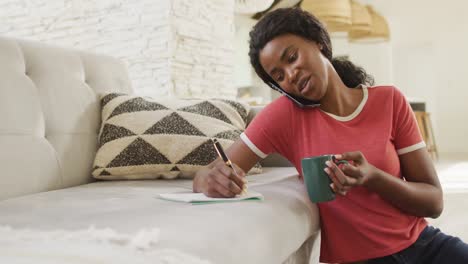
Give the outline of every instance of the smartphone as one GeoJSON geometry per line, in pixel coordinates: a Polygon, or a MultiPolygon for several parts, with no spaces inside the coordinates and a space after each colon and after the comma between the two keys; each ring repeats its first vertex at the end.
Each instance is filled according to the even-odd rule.
{"type": "Polygon", "coordinates": [[[306,99],[295,96],[286,92],[275,84],[276,83],[270,82],[268,82],[269,86],[276,91],[284,95],[295,103],[298,107],[303,108],[309,108],[316,107],[320,106],[320,102],[306,99]]]}

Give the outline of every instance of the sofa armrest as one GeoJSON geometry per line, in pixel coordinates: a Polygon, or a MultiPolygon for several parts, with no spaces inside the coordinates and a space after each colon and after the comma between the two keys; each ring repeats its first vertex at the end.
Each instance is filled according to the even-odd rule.
{"type": "Polygon", "coordinates": [[[251,122],[256,115],[266,106],[264,105],[253,105],[255,106],[250,106],[250,111],[247,118],[247,125],[251,122]]]}

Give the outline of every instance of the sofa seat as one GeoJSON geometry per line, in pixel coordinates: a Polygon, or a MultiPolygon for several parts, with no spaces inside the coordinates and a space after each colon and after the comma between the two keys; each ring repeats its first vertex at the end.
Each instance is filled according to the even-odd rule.
{"type": "Polygon", "coordinates": [[[157,198],[158,194],[190,191],[192,182],[188,180],[127,181],[95,182],[75,187],[40,193],[0,201],[0,224],[17,228],[28,228],[42,230],[74,230],[83,229],[93,226],[97,228],[111,228],[118,232],[127,233],[135,233],[143,229],[160,228],[159,244],[168,248],[176,248],[186,253],[208,260],[213,263],[256,263],[282,263],[301,247],[308,239],[317,237],[319,230],[318,208],[310,202],[303,185],[298,178],[295,168],[265,168],[264,173],[250,177],[250,188],[265,195],[264,201],[247,201],[231,203],[196,205],[166,201],[157,198]]]}

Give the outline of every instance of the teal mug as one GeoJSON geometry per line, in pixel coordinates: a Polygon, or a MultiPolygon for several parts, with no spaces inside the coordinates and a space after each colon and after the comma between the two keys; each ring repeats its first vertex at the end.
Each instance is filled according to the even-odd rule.
{"type": "Polygon", "coordinates": [[[335,199],[335,194],[332,190],[330,186],[332,181],[328,175],[323,169],[327,167],[325,163],[327,161],[333,162],[338,165],[341,164],[346,164],[349,162],[345,160],[336,160],[334,155],[321,155],[323,156],[307,157],[302,159],[301,162],[302,169],[302,173],[309,197],[312,202],[317,203],[330,201],[335,199]]]}

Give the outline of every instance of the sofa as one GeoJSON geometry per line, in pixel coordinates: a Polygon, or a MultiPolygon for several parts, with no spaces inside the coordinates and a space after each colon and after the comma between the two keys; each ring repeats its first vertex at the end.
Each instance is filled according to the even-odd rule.
{"type": "MultiPolygon", "coordinates": [[[[96,181],[90,176],[97,147],[97,141],[100,124],[100,107],[98,94],[106,92],[134,93],[124,64],[115,58],[23,40],[0,37],[0,162],[0,257],[9,256],[9,263],[98,263],[124,263],[127,257],[134,263],[253,263],[319,263],[320,232],[318,209],[309,199],[295,169],[280,156],[271,155],[262,161],[263,173],[249,176],[249,189],[262,193],[265,200],[199,205],[170,202],[156,198],[161,193],[191,191],[192,183],[189,179],[130,181],[96,181]],[[159,255],[161,262],[154,261],[159,255]],[[61,242],[53,244],[54,239],[61,242]]],[[[447,191],[445,196],[446,208],[441,217],[430,222],[446,231],[468,240],[468,216],[465,204],[468,191],[464,190],[447,191]]],[[[262,107],[255,107],[251,113],[251,119],[262,107]]]]}
{"type": "MultiPolygon", "coordinates": [[[[38,239],[36,244],[39,249],[44,241],[37,238],[59,233],[76,239],[65,242],[71,246],[83,237],[76,236],[83,233],[94,236],[107,232],[109,243],[93,245],[97,255],[105,251],[116,235],[129,239],[144,235],[148,241],[157,241],[155,246],[158,250],[171,249],[208,263],[318,263],[319,223],[317,207],[309,201],[295,169],[279,157],[270,157],[263,161],[263,173],[249,176],[250,189],[262,193],[265,200],[205,205],[195,205],[158,200],[158,194],[192,190],[192,181],[187,179],[131,181],[96,181],[91,176],[93,160],[96,153],[101,111],[98,95],[105,92],[134,93],[125,66],[116,58],[47,45],[37,42],[0,37],[0,112],[3,120],[0,124],[0,235],[23,237],[23,241],[38,239]],[[151,237],[149,230],[157,230],[157,237],[151,237]]],[[[79,256],[90,253],[80,251],[80,245],[75,245],[76,251],[67,251],[54,245],[35,251],[34,244],[18,246],[30,249],[29,253],[10,256],[9,260],[22,257],[26,254],[42,263],[54,263],[60,251],[60,257],[68,259],[67,263],[96,263],[96,259],[80,260],[79,256]],[[43,255],[43,251],[52,252],[47,257],[43,255]]],[[[117,263],[117,255],[101,259],[105,263],[117,263]]],[[[16,249],[1,247],[0,257],[16,249]]],[[[0,239],[0,244],[12,245],[14,241],[0,239]]],[[[168,256],[174,260],[160,263],[179,263],[174,256],[168,256]]],[[[250,117],[261,109],[255,108],[250,117]]],[[[120,252],[118,245],[112,244],[120,252]]]]}

